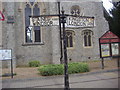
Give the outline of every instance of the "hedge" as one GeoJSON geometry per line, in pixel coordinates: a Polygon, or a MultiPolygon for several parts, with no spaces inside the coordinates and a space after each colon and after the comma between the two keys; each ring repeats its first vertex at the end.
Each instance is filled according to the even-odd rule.
{"type": "MultiPolygon", "coordinates": [[[[62,64],[50,64],[48,65],[43,65],[38,68],[38,70],[42,76],[46,76],[57,75],[63,75],[64,73],[64,65],[62,64]]],[[[81,63],[77,62],[75,63],[69,63],[68,66],[68,73],[70,74],[77,73],[88,72],[89,70],[88,64],[86,63],[81,63]]]]}

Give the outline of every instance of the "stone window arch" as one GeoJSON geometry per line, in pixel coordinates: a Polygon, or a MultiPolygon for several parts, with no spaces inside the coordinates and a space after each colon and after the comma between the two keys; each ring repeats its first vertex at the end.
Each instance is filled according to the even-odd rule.
{"type": "Polygon", "coordinates": [[[77,5],[75,5],[71,7],[71,14],[74,15],[80,15],[80,7],[77,5]]]}
{"type": "Polygon", "coordinates": [[[70,30],[66,30],[66,40],[67,48],[71,48],[74,47],[74,35],[75,35],[74,31],[70,30]]]}
{"type": "Polygon", "coordinates": [[[83,43],[84,47],[91,47],[93,44],[92,39],[93,35],[93,31],[91,30],[83,30],[82,33],[83,39],[83,43]]]}

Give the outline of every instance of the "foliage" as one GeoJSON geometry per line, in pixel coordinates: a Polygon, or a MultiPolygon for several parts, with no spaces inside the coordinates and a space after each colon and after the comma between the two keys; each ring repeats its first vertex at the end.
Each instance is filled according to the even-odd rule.
{"type": "Polygon", "coordinates": [[[36,61],[30,61],[29,64],[30,67],[36,67],[40,66],[40,61],[34,60],[36,61]]]}
{"type": "Polygon", "coordinates": [[[57,64],[53,65],[55,64],[50,64],[48,65],[43,65],[38,68],[38,70],[42,76],[46,76],[57,75],[62,75],[63,73],[63,64],[58,64],[60,65],[57,64]]]}
{"type": "Polygon", "coordinates": [[[120,0],[119,2],[115,2],[113,3],[114,7],[110,12],[112,15],[113,16],[110,16],[106,14],[106,17],[105,17],[109,24],[109,27],[111,31],[119,37],[120,37],[120,29],[119,31],[120,27],[120,0]]]}
{"type": "MultiPolygon", "coordinates": [[[[64,65],[62,64],[51,64],[49,65],[43,65],[38,68],[38,70],[42,76],[47,76],[56,75],[60,75],[64,74],[64,65]]],[[[88,64],[84,63],[69,63],[68,66],[68,73],[70,74],[84,72],[88,72],[89,70],[88,64]]]]}
{"type": "Polygon", "coordinates": [[[83,62],[79,63],[75,62],[76,63],[69,63],[68,68],[68,73],[70,74],[74,73],[87,72],[89,71],[89,68],[87,63],[81,63],[83,62]]]}

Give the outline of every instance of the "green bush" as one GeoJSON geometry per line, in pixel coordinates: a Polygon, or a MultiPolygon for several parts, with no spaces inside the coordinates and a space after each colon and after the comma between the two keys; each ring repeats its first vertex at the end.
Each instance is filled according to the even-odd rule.
{"type": "MultiPolygon", "coordinates": [[[[64,65],[62,64],[51,64],[49,65],[43,65],[38,68],[38,70],[42,76],[47,76],[56,75],[60,75],[64,74],[64,65]]],[[[77,63],[69,63],[68,66],[68,73],[70,74],[84,72],[88,72],[89,70],[88,64],[86,63],[79,63],[75,62],[77,63]]]]}
{"type": "Polygon", "coordinates": [[[40,61],[35,61],[37,60],[33,61],[30,61],[29,63],[29,67],[36,67],[40,66],[40,61]]]}
{"type": "Polygon", "coordinates": [[[64,71],[63,67],[64,68],[62,64],[50,64],[48,65],[44,65],[39,67],[39,69],[38,69],[41,75],[44,76],[58,75],[62,75],[63,73],[63,69],[64,71]]]}
{"type": "Polygon", "coordinates": [[[76,63],[69,63],[68,66],[68,72],[69,74],[76,73],[88,72],[89,70],[88,64],[86,63],[80,63],[74,62],[76,63]]]}

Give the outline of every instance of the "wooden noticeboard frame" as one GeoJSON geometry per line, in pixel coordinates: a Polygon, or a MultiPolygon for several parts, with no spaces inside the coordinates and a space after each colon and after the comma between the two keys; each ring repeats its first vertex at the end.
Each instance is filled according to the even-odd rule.
{"type": "Polygon", "coordinates": [[[120,38],[110,31],[108,31],[103,35],[101,35],[103,36],[99,38],[99,42],[100,52],[100,58],[114,57],[120,57],[120,38]]]}

